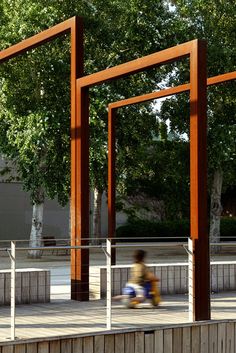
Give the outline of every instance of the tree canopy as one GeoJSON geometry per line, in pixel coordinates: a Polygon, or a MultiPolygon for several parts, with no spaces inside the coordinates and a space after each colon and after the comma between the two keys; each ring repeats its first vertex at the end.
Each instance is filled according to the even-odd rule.
{"type": "MultiPolygon", "coordinates": [[[[1,130],[1,150],[4,155],[14,160],[25,188],[30,191],[33,201],[37,200],[34,190],[41,185],[49,198],[57,196],[62,205],[68,200],[69,190],[69,56],[69,39],[63,37],[1,65],[1,114],[0,118],[1,130]]],[[[164,1],[153,2],[148,5],[140,1],[117,1],[105,0],[85,2],[65,1],[41,1],[3,0],[2,5],[0,38],[1,36],[1,49],[5,48],[74,15],[78,15],[84,17],[85,33],[85,73],[87,74],[166,48],[173,43],[171,36],[171,17],[164,1]]],[[[106,189],[107,104],[111,101],[152,90],[155,86],[160,74],[154,71],[149,74],[144,73],[119,82],[94,88],[91,93],[90,130],[91,130],[90,167],[92,185],[102,189],[106,189]]],[[[130,111],[126,129],[118,129],[118,145],[137,144],[140,138],[144,139],[151,136],[151,132],[156,129],[156,120],[151,112],[150,106],[146,105],[142,110],[134,109],[130,111]],[[135,118],[136,124],[131,123],[135,118]]],[[[119,123],[122,127],[122,116],[119,123]]]]}

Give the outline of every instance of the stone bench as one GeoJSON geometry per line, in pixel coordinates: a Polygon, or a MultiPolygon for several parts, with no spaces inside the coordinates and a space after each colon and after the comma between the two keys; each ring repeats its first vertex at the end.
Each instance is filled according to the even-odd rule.
{"type": "MultiPolygon", "coordinates": [[[[183,294],[188,293],[188,263],[168,263],[163,264],[149,264],[147,265],[150,269],[160,280],[160,290],[162,294],[183,294]]],[[[211,291],[216,292],[231,291],[236,290],[236,261],[229,262],[211,262],[211,291]]],[[[114,265],[112,268],[112,296],[120,294],[127,281],[130,276],[130,270],[133,265],[114,265]]],[[[100,267],[100,294],[101,298],[106,298],[106,267],[100,267]]]]}
{"type": "MultiPolygon", "coordinates": [[[[50,272],[49,270],[30,268],[24,269],[16,269],[16,304],[20,304],[41,303],[50,302],[50,272]]],[[[0,270],[0,305],[10,305],[11,292],[11,270],[0,270]]]]}

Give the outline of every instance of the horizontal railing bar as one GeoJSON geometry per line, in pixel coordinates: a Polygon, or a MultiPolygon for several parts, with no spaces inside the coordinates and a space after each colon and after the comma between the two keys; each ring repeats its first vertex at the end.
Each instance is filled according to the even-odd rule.
{"type": "MultiPolygon", "coordinates": [[[[50,246],[28,247],[24,247],[16,248],[16,250],[43,250],[41,251],[50,250],[63,250],[84,249],[104,249],[106,248],[105,244],[102,244],[98,245],[90,245],[68,246],[50,246]]],[[[156,245],[156,247],[183,247],[188,245],[187,243],[177,242],[153,242],[149,243],[145,242],[146,243],[136,243],[128,244],[130,243],[119,244],[115,244],[111,245],[113,249],[114,248],[125,248],[130,247],[128,248],[137,247],[153,247],[153,245],[156,245]]],[[[236,242],[221,242],[219,243],[210,243],[210,246],[236,246],[236,242]]],[[[0,248],[0,251],[9,251],[12,249],[8,248],[0,248]]]]}
{"type": "MultiPolygon", "coordinates": [[[[187,237],[165,237],[167,236],[159,237],[138,237],[134,236],[136,237],[124,237],[126,238],[121,237],[107,238],[108,237],[90,238],[92,237],[86,238],[75,238],[75,241],[87,240],[94,241],[99,240],[99,241],[108,239],[115,240],[131,240],[135,238],[135,240],[138,239],[154,239],[152,240],[159,239],[187,239],[187,237]]],[[[41,242],[54,241],[71,241],[71,239],[67,238],[66,239],[60,238],[50,238],[44,239],[42,238],[41,242]]],[[[20,239],[11,239],[9,240],[0,240],[0,243],[4,242],[4,243],[13,241],[14,242],[29,242],[29,239],[25,240],[27,239],[22,240],[20,239]]]]}
{"type": "MultiPolygon", "coordinates": [[[[75,238],[74,241],[80,241],[82,240],[87,241],[85,240],[92,241],[97,241],[95,240],[103,241],[107,239],[110,239],[114,241],[134,240],[141,239],[141,240],[146,239],[158,240],[163,239],[181,239],[185,240],[189,238],[185,236],[181,237],[177,236],[171,237],[164,236],[160,237],[161,236],[153,237],[140,237],[137,236],[133,237],[119,237],[109,238],[105,237],[93,238],[89,237],[85,238],[75,238]]],[[[69,238],[55,238],[51,237],[53,238],[48,238],[44,239],[42,238],[41,242],[56,241],[62,241],[69,242],[72,240],[69,238]]],[[[18,243],[29,242],[29,239],[11,239],[9,240],[0,240],[0,244],[3,243],[11,242],[12,241],[18,243]]],[[[221,236],[221,239],[227,238],[231,238],[228,236],[221,236]]],[[[235,238],[235,244],[236,242],[236,236],[235,238]]],[[[222,244],[221,241],[220,244],[222,244]]]]}

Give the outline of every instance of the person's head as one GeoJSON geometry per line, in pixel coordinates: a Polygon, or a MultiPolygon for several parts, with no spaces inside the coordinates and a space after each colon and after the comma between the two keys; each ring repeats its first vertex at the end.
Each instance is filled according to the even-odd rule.
{"type": "Polygon", "coordinates": [[[144,250],[140,249],[138,251],[137,249],[134,253],[134,259],[136,263],[138,263],[143,262],[146,255],[146,252],[144,250]]]}

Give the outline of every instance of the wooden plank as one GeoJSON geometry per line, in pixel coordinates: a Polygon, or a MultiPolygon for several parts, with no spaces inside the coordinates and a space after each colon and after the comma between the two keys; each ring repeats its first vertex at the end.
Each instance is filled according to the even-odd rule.
{"type": "Polygon", "coordinates": [[[181,284],[181,293],[187,293],[188,291],[188,266],[186,265],[182,266],[181,267],[180,272],[181,280],[180,278],[181,284]]]}
{"type": "Polygon", "coordinates": [[[234,325],[236,325],[232,322],[230,322],[226,324],[226,353],[235,353],[235,338],[234,325]]]}
{"type": "Polygon", "coordinates": [[[199,353],[200,351],[200,327],[198,326],[193,326],[192,329],[192,349],[191,353],[199,353]]]}
{"type": "Polygon", "coordinates": [[[211,274],[210,278],[211,282],[211,292],[218,292],[218,266],[216,265],[211,265],[211,274]]]}
{"type": "Polygon", "coordinates": [[[135,353],[145,353],[143,352],[147,353],[144,350],[144,332],[135,332],[135,353]]]}
{"type": "Polygon", "coordinates": [[[98,335],[100,336],[95,336],[94,339],[94,353],[104,353],[105,351],[105,342],[104,335],[98,335]]]}
{"type": "Polygon", "coordinates": [[[217,352],[218,343],[217,340],[217,324],[210,324],[209,327],[209,353],[213,353],[217,352]]]}
{"type": "Polygon", "coordinates": [[[14,353],[26,353],[26,345],[25,344],[21,344],[19,345],[15,345],[14,353]]]}
{"type": "Polygon", "coordinates": [[[209,344],[208,339],[209,341],[209,332],[208,325],[201,325],[200,330],[200,352],[203,353],[208,353],[208,348],[209,344]]]}
{"type": "Polygon", "coordinates": [[[226,323],[219,323],[218,326],[218,352],[222,353],[226,353],[226,323]]]}
{"type": "Polygon", "coordinates": [[[38,301],[38,272],[30,272],[29,277],[30,285],[29,283],[29,287],[30,295],[29,293],[30,303],[37,303],[38,301]]]}
{"type": "Polygon", "coordinates": [[[145,353],[154,353],[154,333],[150,333],[149,335],[149,333],[144,335],[145,349],[145,353]]]}
{"type": "Polygon", "coordinates": [[[183,327],[182,338],[183,336],[183,353],[191,353],[191,327],[183,327]]]}
{"type": "Polygon", "coordinates": [[[161,269],[161,293],[163,294],[167,294],[168,292],[167,274],[167,267],[163,266],[161,269]]]}
{"type": "Polygon", "coordinates": [[[125,352],[124,339],[124,334],[116,334],[115,337],[115,353],[123,353],[125,352]]]}
{"type": "Polygon", "coordinates": [[[182,293],[181,286],[181,267],[179,266],[175,266],[174,269],[174,293],[182,293]]]}
{"type": "Polygon", "coordinates": [[[2,353],[13,353],[14,351],[14,345],[10,345],[12,346],[3,346],[2,349],[2,353]]]}
{"type": "Polygon", "coordinates": [[[45,300],[46,302],[50,302],[50,291],[51,287],[50,289],[51,281],[51,275],[50,271],[46,271],[45,276],[45,300]]]}
{"type": "Polygon", "coordinates": [[[164,353],[164,335],[163,330],[157,330],[159,331],[155,331],[154,336],[154,352],[157,353],[164,353]]]}
{"type": "Polygon", "coordinates": [[[106,298],[106,278],[107,278],[106,274],[106,270],[105,268],[103,269],[104,268],[100,269],[100,297],[102,298],[106,298]]]}
{"type": "Polygon", "coordinates": [[[105,338],[105,353],[109,353],[114,352],[115,341],[114,336],[115,335],[106,335],[105,338]]]}
{"type": "Polygon", "coordinates": [[[55,340],[57,341],[50,341],[50,347],[49,349],[50,353],[60,353],[60,340],[55,340]]]}
{"type": "MultiPolygon", "coordinates": [[[[89,336],[91,337],[84,337],[83,340],[83,353],[93,353],[93,336],[89,336]]],[[[64,353],[63,351],[62,353],[64,353]]]]}
{"type": "Polygon", "coordinates": [[[29,272],[22,272],[21,276],[22,288],[22,303],[25,304],[29,304],[30,300],[30,294],[29,290],[30,278],[29,272]]]}
{"type": "Polygon", "coordinates": [[[26,352],[29,353],[37,353],[38,351],[37,343],[28,343],[26,346],[26,352]]]}
{"type": "Polygon", "coordinates": [[[182,328],[175,328],[172,330],[173,340],[173,353],[182,353],[182,328]]]}
{"type": "Polygon", "coordinates": [[[236,265],[234,264],[230,264],[229,267],[230,284],[230,290],[234,290],[236,289],[235,286],[235,269],[236,265]]]}
{"type": "Polygon", "coordinates": [[[70,339],[62,339],[61,342],[61,352],[64,353],[72,353],[72,340],[70,339]]]}
{"type": "Polygon", "coordinates": [[[73,347],[72,352],[75,353],[83,353],[83,339],[81,338],[74,338],[72,342],[72,349],[73,347]]]}
{"type": "Polygon", "coordinates": [[[227,264],[223,264],[223,285],[224,291],[228,291],[230,287],[230,280],[229,269],[229,265],[227,264]]]}
{"type": "Polygon", "coordinates": [[[45,341],[43,342],[39,342],[38,345],[38,353],[49,353],[49,342],[45,341]]]}
{"type": "Polygon", "coordinates": [[[168,292],[169,294],[173,294],[174,292],[174,266],[168,266],[167,275],[167,282],[168,292]]]}
{"type": "Polygon", "coordinates": [[[4,288],[4,304],[6,305],[10,305],[10,300],[11,294],[10,296],[11,286],[11,273],[9,272],[10,273],[5,273],[4,288]]]}
{"type": "Polygon", "coordinates": [[[173,353],[172,346],[173,337],[172,334],[172,329],[165,329],[164,332],[164,352],[173,353]]]}
{"type": "Polygon", "coordinates": [[[0,305],[3,305],[4,303],[4,299],[5,295],[4,294],[5,290],[4,289],[5,277],[4,273],[0,273],[0,305]]]}
{"type": "Polygon", "coordinates": [[[16,304],[21,304],[22,302],[22,293],[21,272],[16,272],[15,282],[16,290],[15,292],[16,304]]]}
{"type": "Polygon", "coordinates": [[[45,292],[46,282],[45,275],[45,271],[40,271],[38,274],[38,301],[41,302],[41,303],[46,301],[45,292]]]}
{"type": "Polygon", "coordinates": [[[117,295],[121,294],[121,272],[120,268],[116,268],[114,269],[113,270],[114,275],[113,280],[113,288],[114,294],[112,295],[117,295]]]}
{"type": "Polygon", "coordinates": [[[218,267],[218,291],[222,291],[224,287],[223,282],[223,265],[219,265],[221,264],[217,265],[218,267]]]}
{"type": "Polygon", "coordinates": [[[126,333],[125,336],[125,353],[136,353],[135,350],[135,333],[133,332],[131,333],[126,333]]]}

